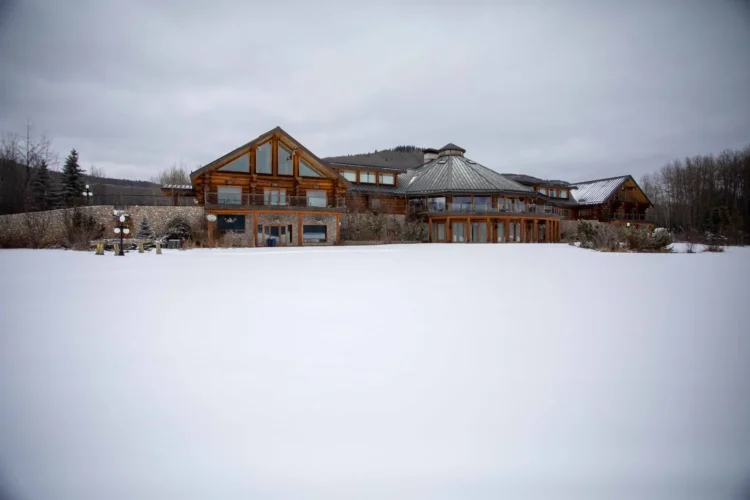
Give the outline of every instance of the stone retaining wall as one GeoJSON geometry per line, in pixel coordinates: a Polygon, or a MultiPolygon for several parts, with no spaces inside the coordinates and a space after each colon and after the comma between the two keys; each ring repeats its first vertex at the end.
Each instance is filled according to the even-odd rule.
{"type": "MultiPolygon", "coordinates": [[[[17,242],[24,242],[29,240],[30,233],[35,232],[44,246],[58,244],[65,244],[66,237],[65,216],[70,217],[74,209],[60,209],[50,211],[5,215],[0,216],[0,246],[10,246],[17,242]]],[[[150,225],[158,237],[165,231],[170,220],[177,216],[182,216],[194,227],[200,227],[205,220],[203,207],[195,206],[191,207],[173,206],[133,206],[123,212],[131,216],[133,223],[132,238],[140,225],[143,217],[147,217],[150,225]]],[[[106,237],[114,237],[115,220],[113,214],[114,206],[102,206],[80,207],[79,209],[85,216],[92,215],[96,222],[103,225],[106,237]]]]}

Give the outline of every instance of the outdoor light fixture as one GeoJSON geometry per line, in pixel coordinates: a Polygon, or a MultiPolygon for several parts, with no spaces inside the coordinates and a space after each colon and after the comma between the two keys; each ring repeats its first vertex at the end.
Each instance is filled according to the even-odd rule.
{"type": "MultiPolygon", "coordinates": [[[[121,214],[118,219],[120,225],[114,228],[115,234],[120,234],[120,243],[119,252],[115,255],[123,256],[125,255],[124,250],[124,235],[130,233],[130,229],[125,226],[125,223],[128,217],[128,214],[121,214]]],[[[115,210],[113,214],[117,215],[117,210],[115,210]]]]}
{"type": "Polygon", "coordinates": [[[93,192],[90,190],[90,186],[88,185],[89,184],[85,185],[85,191],[82,192],[82,196],[86,199],[87,199],[87,202],[90,206],[91,197],[93,196],[93,192]]]}

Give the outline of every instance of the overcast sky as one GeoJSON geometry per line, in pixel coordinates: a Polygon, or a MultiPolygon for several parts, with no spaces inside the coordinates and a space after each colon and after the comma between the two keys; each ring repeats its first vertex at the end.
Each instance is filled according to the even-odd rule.
{"type": "Polygon", "coordinates": [[[454,2],[356,5],[279,2],[130,0],[126,2],[68,0],[64,2],[0,2],[0,62],[1,68],[0,131],[21,133],[30,119],[37,133],[49,136],[61,157],[75,147],[85,168],[96,163],[109,175],[144,180],[173,163],[205,164],[279,124],[320,157],[367,152],[403,144],[437,147],[451,141],[467,149],[467,156],[491,168],[573,181],[627,173],[637,175],[654,170],[672,158],[750,145],[750,6],[741,0],[624,2],[454,2]]]}

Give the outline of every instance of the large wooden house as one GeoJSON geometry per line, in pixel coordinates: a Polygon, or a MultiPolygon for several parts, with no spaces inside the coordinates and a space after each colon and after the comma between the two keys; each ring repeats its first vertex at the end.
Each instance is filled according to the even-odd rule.
{"type": "Polygon", "coordinates": [[[191,193],[206,210],[210,240],[214,241],[225,234],[240,235],[248,246],[285,245],[331,245],[341,241],[341,213],[371,211],[419,219],[427,224],[430,242],[557,242],[561,238],[561,220],[582,218],[638,225],[651,224],[646,211],[652,204],[631,176],[576,183],[540,179],[527,175],[501,174],[466,157],[464,149],[453,144],[424,151],[423,163],[408,169],[322,160],[278,126],[190,174],[192,186],[163,186],[164,193],[174,197],[191,193]]]}

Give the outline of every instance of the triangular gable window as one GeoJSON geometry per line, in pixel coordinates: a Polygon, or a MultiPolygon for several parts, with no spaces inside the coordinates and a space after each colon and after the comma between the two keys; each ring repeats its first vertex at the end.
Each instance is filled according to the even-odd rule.
{"type": "Polygon", "coordinates": [[[322,177],[319,173],[313,170],[305,161],[300,158],[299,163],[299,175],[305,177],[322,177]]]}
{"type": "Polygon", "coordinates": [[[250,170],[249,165],[249,155],[245,154],[237,158],[231,162],[224,166],[218,169],[219,171],[236,172],[240,172],[249,173],[250,170]]]}

